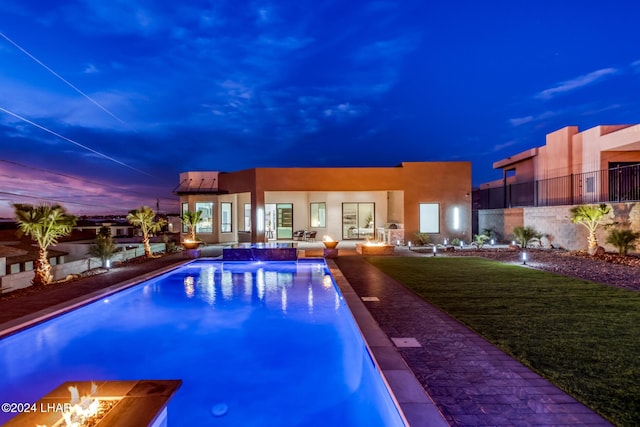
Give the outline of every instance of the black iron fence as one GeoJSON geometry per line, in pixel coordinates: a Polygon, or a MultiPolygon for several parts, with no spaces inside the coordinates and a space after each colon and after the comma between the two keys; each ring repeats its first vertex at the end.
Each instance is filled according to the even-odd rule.
{"type": "Polygon", "coordinates": [[[476,209],[493,209],[517,207],[571,205],[634,201],[640,201],[640,164],[634,164],[602,170],[528,182],[509,184],[499,187],[477,190],[474,199],[476,209]]]}

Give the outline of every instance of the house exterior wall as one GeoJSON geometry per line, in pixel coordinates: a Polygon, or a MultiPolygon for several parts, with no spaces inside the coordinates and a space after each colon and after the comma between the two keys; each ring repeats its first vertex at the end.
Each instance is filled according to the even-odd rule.
{"type": "Polygon", "coordinates": [[[546,135],[546,144],[536,149],[526,151],[507,158],[494,163],[494,169],[516,170],[514,182],[525,182],[565,176],[596,171],[609,168],[609,162],[631,162],[640,160],[640,125],[605,125],[591,128],[580,132],[577,126],[568,126],[546,135]]]}
{"type": "MultiPolygon", "coordinates": [[[[309,229],[309,203],[326,197],[328,230],[334,232],[341,224],[342,219],[341,202],[376,202],[376,226],[382,225],[390,219],[404,223],[405,236],[412,236],[419,232],[419,203],[439,203],[439,217],[440,231],[434,235],[434,240],[457,237],[468,240],[471,233],[471,166],[469,162],[406,162],[397,167],[345,168],[260,168],[228,173],[215,173],[219,181],[215,191],[193,194],[193,188],[177,192],[181,197],[181,203],[188,203],[190,209],[194,209],[196,201],[211,201],[219,205],[221,198],[241,193],[249,194],[252,213],[251,234],[252,241],[260,242],[265,240],[264,211],[266,203],[294,203],[294,229],[309,229]],[[455,230],[453,217],[455,211],[459,215],[455,222],[460,225],[455,230]],[[399,215],[403,218],[391,218],[399,215]]],[[[232,236],[220,236],[215,233],[220,221],[214,218],[214,232],[207,236],[197,236],[205,241],[215,243],[232,236]]],[[[181,183],[187,181],[192,172],[180,174],[181,183]]],[[[201,171],[198,176],[201,180],[210,181],[209,177],[203,177],[201,171]]],[[[237,241],[240,236],[232,233],[237,241]]],[[[234,204],[239,205],[238,198],[234,204]]]]}

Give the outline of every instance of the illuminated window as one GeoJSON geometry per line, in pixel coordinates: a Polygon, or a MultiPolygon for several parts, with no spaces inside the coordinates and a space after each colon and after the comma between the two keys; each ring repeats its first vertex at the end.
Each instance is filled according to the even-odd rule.
{"type": "Polygon", "coordinates": [[[223,202],[220,204],[221,208],[221,233],[230,233],[232,230],[232,204],[227,202],[223,202]]]}
{"type": "Polygon", "coordinates": [[[323,201],[319,203],[310,203],[310,226],[316,228],[326,228],[326,205],[323,201]]]}
{"type": "Polygon", "coordinates": [[[197,202],[195,205],[195,210],[201,212],[201,220],[196,226],[196,233],[213,233],[213,202],[197,202]]]}
{"type": "Polygon", "coordinates": [[[422,233],[439,233],[439,204],[435,203],[421,203],[419,206],[419,231],[422,233]]]}
{"type": "Polygon", "coordinates": [[[251,229],[251,204],[244,204],[244,231],[250,231],[251,229]]]}
{"type": "MultiPolygon", "coordinates": [[[[182,212],[182,216],[184,216],[189,210],[188,203],[182,203],[182,209],[181,207],[182,212]]],[[[183,221],[182,230],[182,232],[187,234],[188,230],[187,226],[186,226],[183,221]]]]}

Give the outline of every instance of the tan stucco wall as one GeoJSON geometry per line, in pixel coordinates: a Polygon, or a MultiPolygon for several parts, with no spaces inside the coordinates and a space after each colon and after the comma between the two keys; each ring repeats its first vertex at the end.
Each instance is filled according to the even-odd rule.
{"type": "MultiPolygon", "coordinates": [[[[273,203],[278,201],[269,199],[279,193],[304,193],[299,203],[294,203],[294,228],[310,228],[303,223],[296,222],[296,218],[306,219],[308,225],[309,194],[325,193],[334,195],[337,203],[342,203],[340,192],[347,192],[351,198],[358,192],[356,201],[376,201],[376,225],[383,225],[388,219],[401,220],[405,227],[405,235],[410,241],[419,229],[419,203],[438,203],[440,207],[440,233],[434,236],[434,240],[457,237],[469,241],[471,232],[471,162],[406,162],[398,167],[346,168],[260,168],[218,175],[220,191],[231,193],[251,193],[251,203],[254,214],[252,221],[252,233],[254,241],[264,241],[264,234],[257,226],[258,211],[264,208],[265,203],[273,203]],[[460,213],[460,227],[456,231],[453,227],[453,212],[457,208],[460,213]],[[394,216],[400,215],[404,218],[390,218],[388,197],[391,192],[395,201],[392,205],[394,216]],[[367,193],[375,194],[374,200],[367,193]]],[[[188,200],[190,204],[196,201],[212,200],[216,195],[181,195],[181,201],[188,200]]],[[[334,219],[336,212],[331,211],[327,213],[334,219]]],[[[338,209],[333,203],[327,209],[338,209]]]]}

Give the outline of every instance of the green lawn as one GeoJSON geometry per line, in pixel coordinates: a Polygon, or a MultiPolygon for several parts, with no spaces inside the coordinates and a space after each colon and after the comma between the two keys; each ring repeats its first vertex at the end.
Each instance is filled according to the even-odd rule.
{"type": "Polygon", "coordinates": [[[617,425],[640,426],[640,293],[561,276],[516,265],[504,264],[486,259],[466,257],[426,257],[422,258],[376,257],[368,261],[465,324],[617,425]]]}

